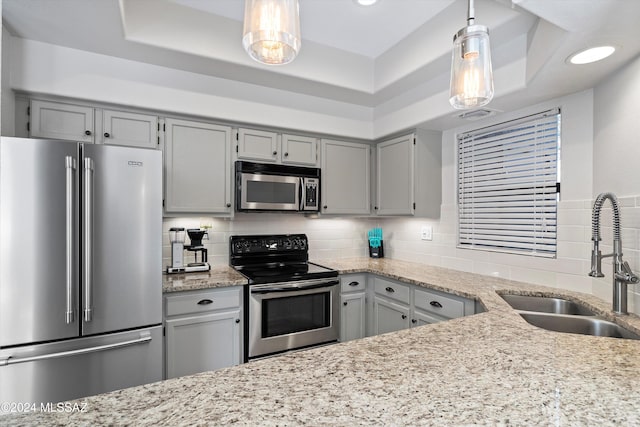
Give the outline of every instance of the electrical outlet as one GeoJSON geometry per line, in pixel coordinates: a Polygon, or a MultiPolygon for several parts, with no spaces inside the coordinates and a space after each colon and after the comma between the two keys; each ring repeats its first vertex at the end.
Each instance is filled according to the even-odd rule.
{"type": "Polygon", "coordinates": [[[421,229],[421,239],[423,240],[427,240],[431,241],[433,238],[433,234],[432,227],[430,226],[423,226],[421,229]]]}

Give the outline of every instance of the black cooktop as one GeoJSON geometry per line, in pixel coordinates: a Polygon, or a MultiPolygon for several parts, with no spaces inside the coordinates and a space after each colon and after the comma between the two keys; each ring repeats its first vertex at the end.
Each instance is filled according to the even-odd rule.
{"type": "Polygon", "coordinates": [[[335,278],[339,275],[337,271],[308,261],[308,240],[306,235],[301,234],[293,235],[268,235],[230,236],[230,265],[250,280],[249,284],[260,284],[302,280],[329,278],[335,278]]]}
{"type": "Polygon", "coordinates": [[[326,278],[335,278],[338,274],[336,270],[330,269],[311,262],[297,264],[269,264],[245,266],[238,266],[234,268],[249,279],[251,284],[258,284],[282,282],[287,281],[304,280],[326,278]]]}

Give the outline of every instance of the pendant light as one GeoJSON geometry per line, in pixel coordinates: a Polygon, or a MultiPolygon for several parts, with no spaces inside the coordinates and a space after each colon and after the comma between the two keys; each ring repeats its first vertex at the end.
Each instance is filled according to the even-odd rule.
{"type": "Polygon", "coordinates": [[[274,65],[286,64],[294,60],[301,47],[298,0],[245,0],[245,5],[243,39],[243,45],[248,54],[257,61],[265,64],[274,65]]]}
{"type": "Polygon", "coordinates": [[[457,109],[468,109],[480,107],[490,102],[494,94],[488,27],[480,25],[474,25],[475,15],[473,0],[468,0],[468,10],[467,25],[455,34],[453,38],[454,44],[453,48],[450,91],[450,104],[457,109]]]}

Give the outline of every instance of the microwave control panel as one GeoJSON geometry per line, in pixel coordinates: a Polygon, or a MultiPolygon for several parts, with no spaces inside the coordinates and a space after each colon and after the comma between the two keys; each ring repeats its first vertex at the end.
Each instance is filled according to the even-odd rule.
{"type": "Polygon", "coordinates": [[[304,178],[304,193],[303,210],[317,210],[318,206],[318,188],[319,180],[315,178],[304,178]]]}

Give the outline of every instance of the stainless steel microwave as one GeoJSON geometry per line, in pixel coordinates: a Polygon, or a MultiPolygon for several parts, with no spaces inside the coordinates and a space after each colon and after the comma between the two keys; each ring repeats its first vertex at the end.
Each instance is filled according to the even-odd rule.
{"type": "Polygon", "coordinates": [[[244,212],[255,211],[272,211],[319,212],[320,180],[320,169],[294,166],[257,163],[238,161],[235,164],[236,184],[236,210],[244,212]]]}

